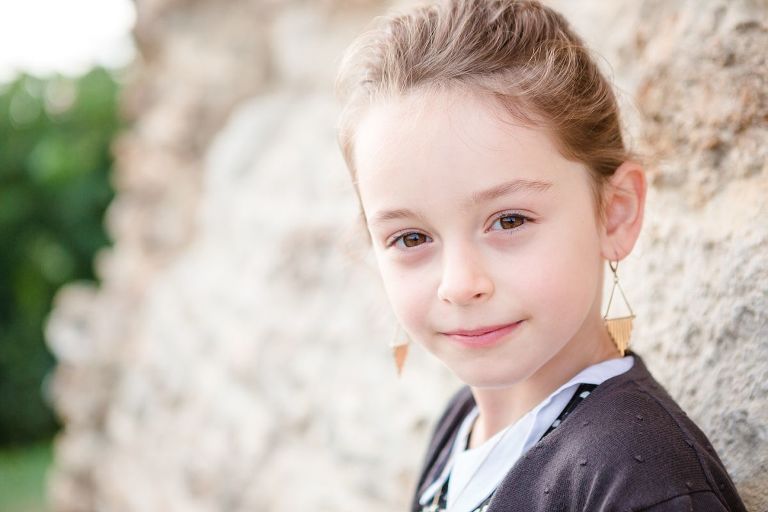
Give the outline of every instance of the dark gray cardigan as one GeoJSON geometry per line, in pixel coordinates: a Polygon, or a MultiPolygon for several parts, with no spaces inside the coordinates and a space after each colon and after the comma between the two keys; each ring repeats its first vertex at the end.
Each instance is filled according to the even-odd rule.
{"type": "MultiPolygon", "coordinates": [[[[671,512],[676,511],[742,511],[746,510],[726,469],[707,438],[650,373],[639,354],[628,350],[636,359],[631,369],[600,384],[563,422],[560,426],[538,442],[514,464],[497,488],[487,512],[625,511],[671,512]]],[[[453,395],[434,427],[412,501],[411,512],[420,511],[418,499],[447,463],[452,444],[462,420],[475,404],[470,388],[466,384],[453,395]]]]}

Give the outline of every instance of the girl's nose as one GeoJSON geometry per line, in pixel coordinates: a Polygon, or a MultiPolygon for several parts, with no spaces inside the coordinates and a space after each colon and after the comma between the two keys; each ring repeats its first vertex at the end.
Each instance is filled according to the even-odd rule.
{"type": "Polygon", "coordinates": [[[439,299],[456,305],[466,305],[476,302],[482,302],[492,295],[494,288],[492,279],[487,273],[479,254],[473,251],[465,249],[458,249],[444,255],[442,279],[438,288],[437,293],[439,299]]]}

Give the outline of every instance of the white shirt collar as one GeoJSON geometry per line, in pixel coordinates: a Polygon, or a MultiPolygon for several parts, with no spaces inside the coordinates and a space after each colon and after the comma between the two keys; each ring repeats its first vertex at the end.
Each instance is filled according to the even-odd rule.
{"type": "Polygon", "coordinates": [[[423,505],[429,503],[450,474],[450,484],[448,488],[447,507],[453,512],[471,512],[493,491],[516,462],[538,440],[557,418],[571,399],[579,384],[585,383],[598,385],[609,378],[623,373],[630,369],[635,361],[632,355],[600,362],[585,368],[514,423],[494,435],[476,448],[466,449],[467,439],[473,423],[479,412],[476,405],[466,416],[459,428],[448,463],[436,481],[425,490],[419,501],[423,505]],[[483,464],[482,461],[490,450],[494,450],[483,464]],[[482,466],[474,476],[471,476],[482,462],[482,466]],[[495,446],[503,435],[499,445],[495,446]]]}

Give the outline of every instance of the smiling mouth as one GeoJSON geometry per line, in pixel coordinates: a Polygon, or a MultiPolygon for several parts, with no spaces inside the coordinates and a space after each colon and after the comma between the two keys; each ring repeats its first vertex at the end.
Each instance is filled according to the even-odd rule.
{"type": "Polygon", "coordinates": [[[465,337],[477,337],[496,331],[518,324],[523,321],[521,320],[516,322],[501,324],[474,329],[463,329],[452,331],[443,332],[442,334],[465,337]]]}
{"type": "Polygon", "coordinates": [[[524,320],[509,324],[490,326],[478,329],[466,330],[459,330],[441,333],[451,340],[458,343],[461,347],[472,349],[480,349],[492,347],[517,332],[524,320]]]}

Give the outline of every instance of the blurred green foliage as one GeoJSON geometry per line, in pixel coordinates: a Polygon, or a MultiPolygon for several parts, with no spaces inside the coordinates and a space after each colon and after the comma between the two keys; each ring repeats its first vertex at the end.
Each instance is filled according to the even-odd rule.
{"type": "Polygon", "coordinates": [[[56,76],[44,79],[23,75],[0,87],[0,445],[20,444],[50,436],[57,428],[56,420],[45,399],[45,377],[52,368],[53,359],[44,342],[43,329],[55,292],[65,283],[75,280],[95,280],[92,263],[95,252],[110,243],[102,224],[103,213],[114,195],[108,178],[112,162],[110,143],[120,126],[116,106],[117,82],[110,72],[102,68],[95,68],[85,75],[75,78],[56,76]]]}
{"type": "Polygon", "coordinates": [[[47,473],[53,461],[53,446],[49,440],[28,445],[22,448],[0,449],[0,509],[4,512],[41,512],[48,509],[45,495],[47,473]]]}

